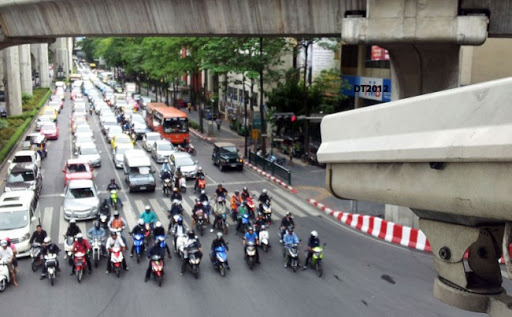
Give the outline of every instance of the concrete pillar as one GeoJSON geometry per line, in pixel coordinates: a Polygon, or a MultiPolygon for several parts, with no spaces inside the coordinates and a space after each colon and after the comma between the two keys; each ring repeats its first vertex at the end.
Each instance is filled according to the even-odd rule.
{"type": "Polygon", "coordinates": [[[26,93],[27,94],[32,95],[33,91],[32,90],[32,70],[31,63],[30,48],[30,44],[19,45],[19,58],[21,77],[21,89],[22,93],[26,93]]]}
{"type": "Polygon", "coordinates": [[[22,112],[21,83],[20,76],[19,54],[19,50],[18,46],[13,46],[7,48],[3,50],[4,78],[5,78],[6,100],[8,115],[20,115],[22,112]]]}
{"type": "Polygon", "coordinates": [[[62,67],[64,75],[67,79],[69,76],[69,68],[68,57],[67,42],[66,38],[58,38],[56,41],[56,53],[54,71],[54,77],[57,78],[57,74],[59,66],[60,67],[62,67]]]}
{"type": "Polygon", "coordinates": [[[73,71],[73,39],[74,38],[71,37],[67,38],[67,42],[68,60],[68,65],[69,73],[71,74],[73,71]]]}
{"type": "MultiPolygon", "coordinates": [[[[362,44],[358,44],[357,63],[357,76],[361,76],[360,77],[365,75],[365,70],[366,50],[366,45],[362,44]]],[[[362,97],[361,99],[357,93],[355,96],[354,104],[354,108],[356,109],[361,107],[363,103],[362,97]]]]}
{"type": "Polygon", "coordinates": [[[2,53],[2,58],[0,58],[0,91],[4,91],[5,93],[4,76],[4,62],[3,55],[2,53]]]}
{"type": "Polygon", "coordinates": [[[37,58],[39,62],[39,66],[40,86],[44,88],[49,88],[50,86],[49,70],[48,49],[48,45],[47,43],[43,43],[41,44],[37,44],[38,46],[38,51],[37,58]]]}

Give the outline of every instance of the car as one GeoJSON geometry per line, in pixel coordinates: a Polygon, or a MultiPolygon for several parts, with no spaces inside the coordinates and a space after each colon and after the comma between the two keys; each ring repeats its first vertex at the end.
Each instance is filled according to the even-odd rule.
{"type": "Polygon", "coordinates": [[[64,183],[66,185],[72,180],[92,180],[94,176],[91,167],[89,163],[86,159],[68,159],[65,164],[64,169],[61,171],[65,174],[64,183]]]}
{"type": "Polygon", "coordinates": [[[58,112],[54,110],[56,109],[54,107],[46,106],[41,110],[40,116],[50,116],[52,121],[57,122],[57,120],[58,112]]]}
{"type": "Polygon", "coordinates": [[[99,151],[94,143],[83,143],[78,149],[78,159],[82,160],[86,160],[89,164],[90,166],[95,167],[101,167],[101,157],[100,155],[101,151],[99,151]]]}
{"type": "Polygon", "coordinates": [[[4,190],[6,192],[16,191],[23,190],[31,190],[35,192],[38,198],[42,188],[42,175],[39,168],[36,164],[30,163],[17,163],[8,174],[4,190]]]}
{"type": "Polygon", "coordinates": [[[76,128],[81,125],[88,125],[88,124],[87,120],[82,117],[79,117],[74,120],[72,125],[71,126],[71,130],[73,134],[76,132],[76,128]]]}
{"type": "Polygon", "coordinates": [[[37,152],[28,150],[22,150],[24,151],[19,151],[15,153],[12,159],[13,160],[8,160],[9,165],[8,170],[8,174],[16,165],[17,164],[24,164],[31,163],[37,165],[40,169],[41,167],[41,159],[37,152]]]}
{"type": "Polygon", "coordinates": [[[191,155],[187,153],[183,152],[175,152],[170,155],[169,159],[170,171],[173,176],[178,168],[179,168],[186,179],[195,179],[197,173],[198,167],[198,162],[193,160],[191,155]]]}
{"type": "Polygon", "coordinates": [[[94,138],[92,137],[88,134],[77,134],[74,139],[73,142],[73,153],[74,151],[75,155],[78,155],[78,150],[81,145],[87,143],[94,143],[94,138]]]}
{"type": "Polygon", "coordinates": [[[117,119],[114,117],[109,116],[105,118],[100,118],[100,123],[101,129],[103,134],[106,135],[108,127],[108,126],[117,125],[117,119]]]}
{"type": "Polygon", "coordinates": [[[71,180],[66,187],[63,195],[64,199],[63,205],[64,213],[64,218],[67,220],[73,219],[82,220],[93,219],[97,218],[100,206],[100,200],[98,195],[98,191],[92,180],[71,180]]]}
{"type": "Polygon", "coordinates": [[[156,132],[148,132],[143,135],[143,139],[142,140],[144,149],[148,152],[150,152],[152,149],[154,142],[159,141],[157,140],[162,140],[162,138],[160,134],[156,132]]]}
{"type": "Polygon", "coordinates": [[[87,119],[88,117],[88,113],[86,108],[77,108],[73,113],[73,114],[77,114],[83,116],[87,119]]]}
{"type": "Polygon", "coordinates": [[[110,111],[110,110],[109,106],[105,103],[99,103],[96,107],[95,105],[95,110],[94,108],[96,114],[99,115],[104,111],[110,111]]]}
{"type": "Polygon", "coordinates": [[[134,144],[133,140],[127,135],[125,134],[116,134],[112,139],[111,143],[112,149],[115,149],[118,144],[134,144]]]}
{"type": "Polygon", "coordinates": [[[0,105],[0,117],[6,118],[7,116],[7,110],[6,106],[2,105],[0,105]]]}
{"type": "Polygon", "coordinates": [[[109,127],[106,136],[108,143],[111,143],[114,136],[121,134],[123,134],[123,130],[120,126],[116,125],[113,125],[109,127]]]}
{"type": "Polygon", "coordinates": [[[153,143],[153,147],[151,153],[152,158],[158,163],[163,163],[167,161],[171,154],[172,154],[178,150],[172,145],[172,143],[167,140],[160,140],[153,143]]]}
{"type": "Polygon", "coordinates": [[[132,150],[134,149],[133,145],[129,144],[119,144],[113,151],[113,161],[116,168],[123,168],[124,166],[124,153],[127,151],[132,150]]]}
{"type": "Polygon", "coordinates": [[[131,135],[134,140],[137,140],[142,139],[144,134],[151,131],[147,126],[145,122],[134,121],[132,118],[136,116],[134,114],[132,117],[131,131],[131,135]]]}
{"type": "Polygon", "coordinates": [[[214,147],[212,157],[213,164],[218,166],[221,171],[228,167],[231,168],[236,168],[241,171],[243,170],[243,159],[240,157],[238,149],[233,143],[223,142],[214,143],[214,147]]]}
{"type": "Polygon", "coordinates": [[[22,150],[30,150],[31,148],[32,143],[33,143],[39,139],[43,138],[44,137],[41,133],[37,132],[39,133],[31,133],[27,134],[22,144],[22,150]]]}
{"type": "Polygon", "coordinates": [[[61,101],[57,100],[53,100],[51,101],[50,101],[48,105],[49,107],[53,107],[57,112],[58,113],[60,113],[61,109],[61,101]]]}
{"type": "Polygon", "coordinates": [[[59,131],[58,127],[55,123],[51,122],[50,123],[46,123],[41,127],[40,132],[49,140],[57,140],[59,136],[59,131]]]}
{"type": "Polygon", "coordinates": [[[89,126],[88,124],[81,124],[75,127],[74,133],[75,135],[80,134],[89,134],[92,138],[93,136],[93,132],[89,126]]]}
{"type": "Polygon", "coordinates": [[[38,131],[40,131],[41,126],[44,124],[49,123],[53,123],[55,122],[51,116],[47,115],[42,115],[37,118],[35,130],[38,131]]]}

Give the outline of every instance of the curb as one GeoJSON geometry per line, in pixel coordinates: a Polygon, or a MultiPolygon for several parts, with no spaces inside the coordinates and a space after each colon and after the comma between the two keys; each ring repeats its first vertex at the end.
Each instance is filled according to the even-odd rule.
{"type": "Polygon", "coordinates": [[[204,136],[199,132],[194,129],[190,128],[189,127],[189,131],[197,137],[204,141],[208,142],[213,143],[215,142],[215,138],[210,137],[206,137],[204,136]]]}
{"type": "MultiPolygon", "coordinates": [[[[432,251],[430,244],[423,232],[419,229],[404,226],[387,221],[377,217],[372,216],[355,214],[339,211],[334,211],[321,203],[313,199],[305,199],[308,203],[316,207],[325,213],[331,215],[339,221],[359,231],[369,234],[378,239],[410,248],[431,253],[432,251]]],[[[499,264],[505,264],[503,255],[499,260],[499,264]]],[[[465,252],[464,258],[468,258],[468,251],[465,252]]],[[[510,247],[511,252],[512,254],[512,244],[510,247]]]]}
{"type": "Polygon", "coordinates": [[[244,166],[246,166],[254,170],[260,174],[261,175],[267,178],[273,182],[284,187],[292,192],[292,193],[297,194],[297,191],[291,186],[278,179],[275,177],[251,164],[244,161],[244,166]]]}

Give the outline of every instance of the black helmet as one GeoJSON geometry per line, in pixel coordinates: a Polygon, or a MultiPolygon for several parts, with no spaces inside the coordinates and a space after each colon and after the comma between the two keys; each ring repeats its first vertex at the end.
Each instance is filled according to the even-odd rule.
{"type": "Polygon", "coordinates": [[[94,222],[94,227],[98,230],[100,227],[100,223],[97,221],[94,222]]]}
{"type": "Polygon", "coordinates": [[[187,233],[188,238],[195,238],[195,232],[193,230],[189,230],[187,233]]]}
{"type": "Polygon", "coordinates": [[[115,218],[116,216],[116,218],[119,217],[120,214],[118,210],[115,210],[113,214],[115,218]]]}
{"type": "Polygon", "coordinates": [[[291,226],[288,226],[287,230],[290,231],[292,231],[293,233],[294,227],[290,225],[291,226]]]}
{"type": "Polygon", "coordinates": [[[111,231],[111,235],[112,237],[117,236],[117,231],[111,231]]]}

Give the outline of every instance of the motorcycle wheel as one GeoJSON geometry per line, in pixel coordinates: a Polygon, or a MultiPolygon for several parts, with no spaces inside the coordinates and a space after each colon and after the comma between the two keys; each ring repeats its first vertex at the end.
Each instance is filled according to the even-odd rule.
{"type": "Polygon", "coordinates": [[[251,259],[253,258],[249,258],[248,261],[249,269],[252,270],[253,270],[254,264],[253,260],[251,259]]]}
{"type": "Polygon", "coordinates": [[[204,228],[202,225],[199,230],[200,231],[200,235],[203,236],[204,234],[204,228]]]}
{"type": "Polygon", "coordinates": [[[322,267],[321,262],[319,262],[317,261],[315,266],[318,277],[322,277],[323,272],[323,268],[322,267]]]}
{"type": "Polygon", "coordinates": [[[78,283],[82,283],[81,282],[83,275],[83,270],[79,270],[76,275],[77,275],[77,279],[78,283]]]}
{"type": "Polygon", "coordinates": [[[219,269],[221,276],[223,276],[223,278],[226,274],[226,269],[224,264],[222,264],[219,269]]]}
{"type": "Polygon", "coordinates": [[[297,264],[296,260],[293,260],[292,262],[292,266],[293,272],[296,272],[297,270],[297,264]]]}
{"type": "Polygon", "coordinates": [[[54,286],[54,282],[55,278],[53,275],[50,275],[49,278],[51,286],[54,286]]]}
{"type": "Polygon", "coordinates": [[[156,276],[156,279],[159,287],[160,287],[162,286],[163,276],[159,275],[161,276],[156,276]]]}
{"type": "Polygon", "coordinates": [[[264,252],[268,252],[268,245],[267,244],[263,244],[263,246],[262,247],[264,252]]]}
{"type": "Polygon", "coordinates": [[[182,187],[181,190],[182,193],[186,193],[186,187],[182,187]]]}
{"type": "Polygon", "coordinates": [[[191,156],[196,156],[196,154],[197,154],[195,149],[190,152],[191,156]]]}
{"type": "Polygon", "coordinates": [[[136,260],[139,265],[140,262],[140,256],[137,252],[136,256],[136,260]]]}
{"type": "Polygon", "coordinates": [[[116,268],[116,274],[117,278],[120,278],[120,269],[118,268],[116,268]]]}
{"type": "Polygon", "coordinates": [[[33,272],[36,272],[38,268],[37,262],[36,261],[38,260],[33,260],[31,266],[33,272]]]}
{"type": "Polygon", "coordinates": [[[229,234],[228,233],[228,227],[225,223],[224,226],[223,230],[225,235],[229,234]]]}
{"type": "Polygon", "coordinates": [[[94,263],[95,268],[99,267],[98,266],[99,261],[100,260],[96,259],[95,258],[94,263]]]}
{"type": "Polygon", "coordinates": [[[199,277],[199,270],[198,266],[194,266],[192,269],[192,272],[195,278],[198,279],[199,277]]]}
{"type": "Polygon", "coordinates": [[[5,290],[6,286],[6,281],[4,278],[0,283],[0,293],[1,293],[5,290]]]}

